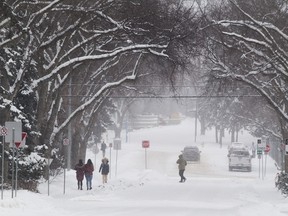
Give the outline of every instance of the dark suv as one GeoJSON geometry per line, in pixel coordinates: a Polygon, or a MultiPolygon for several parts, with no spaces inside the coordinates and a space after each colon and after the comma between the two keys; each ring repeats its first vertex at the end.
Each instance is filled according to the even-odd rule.
{"type": "Polygon", "coordinates": [[[182,152],[183,152],[183,158],[187,161],[196,161],[194,162],[200,161],[200,153],[202,152],[198,150],[200,149],[196,146],[186,146],[182,152]]]}

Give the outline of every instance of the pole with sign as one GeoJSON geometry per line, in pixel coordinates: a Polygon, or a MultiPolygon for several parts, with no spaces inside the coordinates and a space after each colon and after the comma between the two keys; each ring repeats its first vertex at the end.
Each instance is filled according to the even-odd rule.
{"type": "Polygon", "coordinates": [[[147,148],[151,147],[150,146],[150,144],[149,140],[143,140],[142,143],[142,148],[146,149],[145,150],[145,169],[147,169],[147,148]]]}
{"type": "MultiPolygon", "coordinates": [[[[111,162],[112,159],[111,155],[112,145],[113,147],[112,143],[109,143],[109,149],[110,149],[109,154],[109,158],[110,164],[112,164],[112,160],[111,162]]],[[[111,180],[111,176],[112,170],[111,172],[111,168],[110,166],[109,176],[111,180]]]]}
{"type": "Polygon", "coordinates": [[[4,165],[5,149],[5,136],[7,135],[8,129],[5,127],[0,127],[0,134],[2,137],[2,172],[1,176],[2,174],[1,179],[1,199],[3,200],[4,184],[4,165]]]}
{"type": "MultiPolygon", "coordinates": [[[[12,148],[12,175],[11,184],[12,188],[11,186],[12,190],[12,197],[13,199],[14,190],[13,192],[14,188],[14,171],[15,155],[15,150],[14,146],[12,148]]],[[[12,131],[12,143],[13,143],[12,145],[14,145],[15,142],[15,128],[13,128],[12,131]]]]}
{"type": "Polygon", "coordinates": [[[48,185],[47,189],[48,197],[50,194],[50,165],[53,160],[53,158],[51,161],[51,153],[50,155],[49,153],[48,158],[45,158],[45,162],[47,167],[47,185],[48,183],[47,187],[48,185]]]}
{"type": "Polygon", "coordinates": [[[15,197],[17,196],[18,182],[18,173],[19,157],[19,149],[20,147],[24,147],[25,146],[27,133],[26,132],[22,132],[21,139],[22,139],[21,142],[15,142],[16,152],[16,169],[15,184],[15,197]]]}
{"type": "Polygon", "coordinates": [[[259,161],[259,178],[261,178],[261,161],[260,161],[262,157],[262,146],[261,139],[258,139],[257,142],[257,153],[259,161]]]}
{"type": "Polygon", "coordinates": [[[7,134],[5,138],[5,141],[10,143],[10,147],[12,148],[12,177],[11,181],[12,191],[12,197],[13,199],[14,187],[14,172],[15,154],[15,150],[16,144],[15,146],[16,141],[18,143],[22,141],[22,123],[20,122],[5,122],[5,126],[7,129],[7,134]]]}
{"type": "Polygon", "coordinates": [[[267,156],[270,150],[270,148],[269,144],[266,144],[266,146],[264,150],[265,158],[265,165],[264,174],[264,178],[266,176],[266,172],[267,160],[267,156]]]}
{"type": "Polygon", "coordinates": [[[121,150],[121,139],[117,138],[115,138],[114,141],[114,150],[116,150],[116,154],[115,165],[115,177],[117,176],[117,172],[118,158],[118,150],[121,150]]]}
{"type": "Polygon", "coordinates": [[[283,158],[284,168],[285,173],[288,173],[288,139],[286,138],[284,142],[285,144],[285,149],[283,154],[283,158]]]}

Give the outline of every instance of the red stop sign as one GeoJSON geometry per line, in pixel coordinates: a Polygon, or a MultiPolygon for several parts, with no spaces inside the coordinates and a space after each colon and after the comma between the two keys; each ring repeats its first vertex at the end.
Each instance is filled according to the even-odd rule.
{"type": "Polygon", "coordinates": [[[149,148],[150,144],[148,140],[143,140],[142,143],[142,147],[145,148],[149,148]]]}
{"type": "Polygon", "coordinates": [[[265,153],[268,153],[270,150],[270,146],[267,144],[264,150],[265,153]]]}

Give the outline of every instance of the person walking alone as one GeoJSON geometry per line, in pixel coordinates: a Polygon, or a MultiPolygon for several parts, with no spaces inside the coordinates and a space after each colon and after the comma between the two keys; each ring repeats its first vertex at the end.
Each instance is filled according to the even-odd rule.
{"type": "Polygon", "coordinates": [[[103,157],[104,159],[105,155],[105,154],[107,146],[105,142],[103,141],[102,141],[101,145],[101,149],[103,157]]]}
{"type": "Polygon", "coordinates": [[[108,181],[107,177],[109,172],[109,160],[107,158],[103,158],[102,161],[102,162],[99,169],[99,174],[101,171],[102,176],[102,180],[103,184],[107,183],[107,179],[108,181]]]}
{"type": "Polygon", "coordinates": [[[82,190],[84,175],[84,164],[81,158],[78,163],[75,165],[74,170],[76,170],[76,177],[78,186],[78,190],[82,190]]]}
{"type": "Polygon", "coordinates": [[[87,190],[91,190],[92,188],[92,182],[94,167],[92,162],[91,159],[88,159],[87,162],[84,167],[84,172],[86,180],[87,190]]]}
{"type": "Polygon", "coordinates": [[[184,159],[182,153],[181,155],[180,153],[179,158],[176,162],[178,164],[179,174],[179,175],[181,178],[179,182],[185,182],[186,180],[185,176],[184,178],[184,173],[186,165],[187,165],[187,161],[184,159]]]}

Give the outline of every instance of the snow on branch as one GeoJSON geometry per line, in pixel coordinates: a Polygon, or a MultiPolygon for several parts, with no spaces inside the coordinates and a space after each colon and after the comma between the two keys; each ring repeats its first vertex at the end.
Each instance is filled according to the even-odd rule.
{"type": "Polygon", "coordinates": [[[54,127],[54,130],[50,138],[50,144],[52,144],[56,135],[64,129],[69,123],[73,118],[76,115],[80,112],[84,110],[89,106],[95,102],[105,91],[111,88],[119,85],[124,82],[128,80],[135,80],[136,77],[135,74],[131,74],[133,75],[127,76],[117,81],[109,83],[107,83],[101,87],[97,93],[92,96],[91,97],[90,99],[80,106],[74,110],[68,118],[58,127],[54,127]]]}
{"type": "Polygon", "coordinates": [[[52,77],[56,75],[63,69],[67,68],[69,66],[82,62],[89,60],[97,60],[109,58],[116,56],[120,54],[128,51],[139,50],[143,50],[151,48],[163,49],[167,49],[167,45],[151,44],[138,44],[136,45],[132,45],[125,47],[121,47],[110,53],[101,54],[97,55],[92,55],[77,57],[70,60],[60,65],[56,68],[50,73],[44,76],[37,80],[34,80],[31,86],[32,89],[36,88],[38,85],[40,83],[50,79],[52,77]]]}
{"type": "Polygon", "coordinates": [[[49,4],[45,7],[41,9],[37,12],[31,15],[29,20],[27,24],[27,28],[28,27],[34,22],[35,18],[49,10],[59,3],[63,1],[64,0],[55,0],[49,4]]]}
{"type": "MultiPolygon", "coordinates": [[[[270,105],[287,121],[288,121],[288,113],[284,110],[286,109],[281,108],[279,104],[273,99],[273,95],[270,94],[266,92],[262,85],[259,85],[253,81],[250,80],[245,77],[246,76],[241,75],[233,74],[234,79],[240,80],[249,85],[254,87],[260,94],[268,100],[270,105]]],[[[229,76],[228,74],[227,76],[229,76]]],[[[230,75],[231,77],[231,74],[230,75]]]]}

